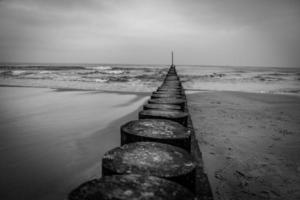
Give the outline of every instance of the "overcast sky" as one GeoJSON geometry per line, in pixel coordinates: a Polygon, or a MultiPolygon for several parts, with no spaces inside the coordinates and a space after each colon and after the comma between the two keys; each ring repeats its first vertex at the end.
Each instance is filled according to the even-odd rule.
{"type": "Polygon", "coordinates": [[[0,62],[86,62],[117,63],[166,64],[170,63],[170,51],[175,50],[175,63],[180,64],[240,65],[300,67],[300,0],[0,0],[0,62]]]}

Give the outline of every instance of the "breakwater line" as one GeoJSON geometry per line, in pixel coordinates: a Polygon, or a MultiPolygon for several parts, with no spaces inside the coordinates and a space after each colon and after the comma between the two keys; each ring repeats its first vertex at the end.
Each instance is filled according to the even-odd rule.
{"type": "Polygon", "coordinates": [[[163,82],[157,91],[153,92],[148,102],[139,113],[138,120],[131,121],[121,126],[120,130],[121,138],[120,142],[121,146],[110,150],[106,152],[102,159],[102,177],[84,183],[69,193],[68,200],[128,199],[199,199],[212,199],[211,191],[207,177],[203,169],[203,165],[202,158],[189,113],[185,93],[173,62],[163,82]]]}

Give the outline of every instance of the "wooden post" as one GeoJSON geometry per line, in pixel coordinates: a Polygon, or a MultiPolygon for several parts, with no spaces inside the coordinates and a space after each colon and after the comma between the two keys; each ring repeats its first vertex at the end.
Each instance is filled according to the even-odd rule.
{"type": "Polygon", "coordinates": [[[199,148],[192,122],[188,110],[186,99],[185,92],[175,68],[174,61],[174,54],[172,50],[171,54],[172,64],[168,71],[163,83],[152,95],[149,104],[144,105],[144,110],[139,112],[139,120],[129,122],[121,127],[121,146],[107,152],[102,159],[102,178],[93,180],[83,184],[69,195],[69,200],[88,199],[99,199],[98,196],[109,199],[119,199],[119,194],[123,194],[122,199],[148,199],[152,199],[152,195],[156,199],[194,199],[192,195],[179,186],[171,182],[164,182],[168,179],[178,183],[194,192],[199,199],[212,200],[213,198],[209,182],[206,174],[203,168],[202,154],[199,148]],[[154,178],[147,178],[150,174],[164,179],[154,178]],[[119,175],[121,174],[131,174],[129,175],[119,175]]]}
{"type": "Polygon", "coordinates": [[[102,160],[102,176],[107,176],[121,174],[138,174],[149,175],[167,179],[178,183],[194,192],[196,188],[195,183],[196,163],[193,157],[188,152],[181,148],[172,145],[154,142],[137,142],[133,143],[129,143],[106,152],[102,160]]]}
{"type": "Polygon", "coordinates": [[[152,176],[148,176],[135,174],[130,174],[126,175],[121,175],[105,176],[99,179],[94,179],[90,181],[84,183],[70,193],[67,200],[98,200],[105,199],[107,200],[112,199],[116,200],[145,199],[159,199],[172,200],[179,199],[194,200],[195,198],[193,194],[187,189],[176,183],[165,179],[152,176]]]}

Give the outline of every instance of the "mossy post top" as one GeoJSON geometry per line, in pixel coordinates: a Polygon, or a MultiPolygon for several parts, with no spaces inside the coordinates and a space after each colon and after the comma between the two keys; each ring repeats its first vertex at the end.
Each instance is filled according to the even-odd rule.
{"type": "Polygon", "coordinates": [[[166,104],[145,104],[144,106],[144,110],[154,109],[157,110],[175,110],[179,111],[183,109],[178,105],[166,104]]]}
{"type": "Polygon", "coordinates": [[[190,132],[187,128],[176,122],[168,120],[160,119],[142,119],[138,120],[130,121],[121,127],[121,131],[126,133],[129,134],[146,137],[156,138],[163,139],[178,139],[187,138],[191,136],[190,132]]]}
{"type": "Polygon", "coordinates": [[[194,195],[190,191],[178,184],[168,180],[156,177],[134,174],[128,175],[118,175],[106,176],[99,179],[94,179],[85,183],[84,183],[70,193],[67,200],[110,200],[130,200],[134,199],[151,200],[183,200],[181,199],[194,200],[194,195]]]}
{"type": "Polygon", "coordinates": [[[154,176],[161,177],[169,178],[183,175],[189,173],[194,170],[196,166],[196,162],[192,156],[186,151],[181,148],[166,144],[159,143],[153,142],[137,142],[124,145],[111,150],[107,152],[104,156],[102,160],[102,164],[103,168],[110,169],[108,170],[113,171],[117,174],[128,174],[132,173],[152,175],[154,176]]]}

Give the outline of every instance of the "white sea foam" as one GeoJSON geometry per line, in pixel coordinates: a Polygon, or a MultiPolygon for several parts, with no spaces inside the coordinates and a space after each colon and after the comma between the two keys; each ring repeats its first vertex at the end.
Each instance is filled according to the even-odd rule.
{"type": "Polygon", "coordinates": [[[44,71],[40,71],[37,73],[42,74],[52,74],[52,71],[46,70],[42,70],[44,71]]]}
{"type": "Polygon", "coordinates": [[[16,76],[28,73],[27,71],[21,70],[14,70],[13,72],[12,70],[12,75],[16,76]]]}
{"type": "Polygon", "coordinates": [[[122,70],[110,70],[112,71],[107,71],[104,73],[111,74],[122,74],[126,72],[122,70]]]}
{"type": "Polygon", "coordinates": [[[96,70],[101,71],[111,70],[113,68],[110,66],[96,66],[94,67],[87,67],[88,69],[92,69],[96,70]]]}

